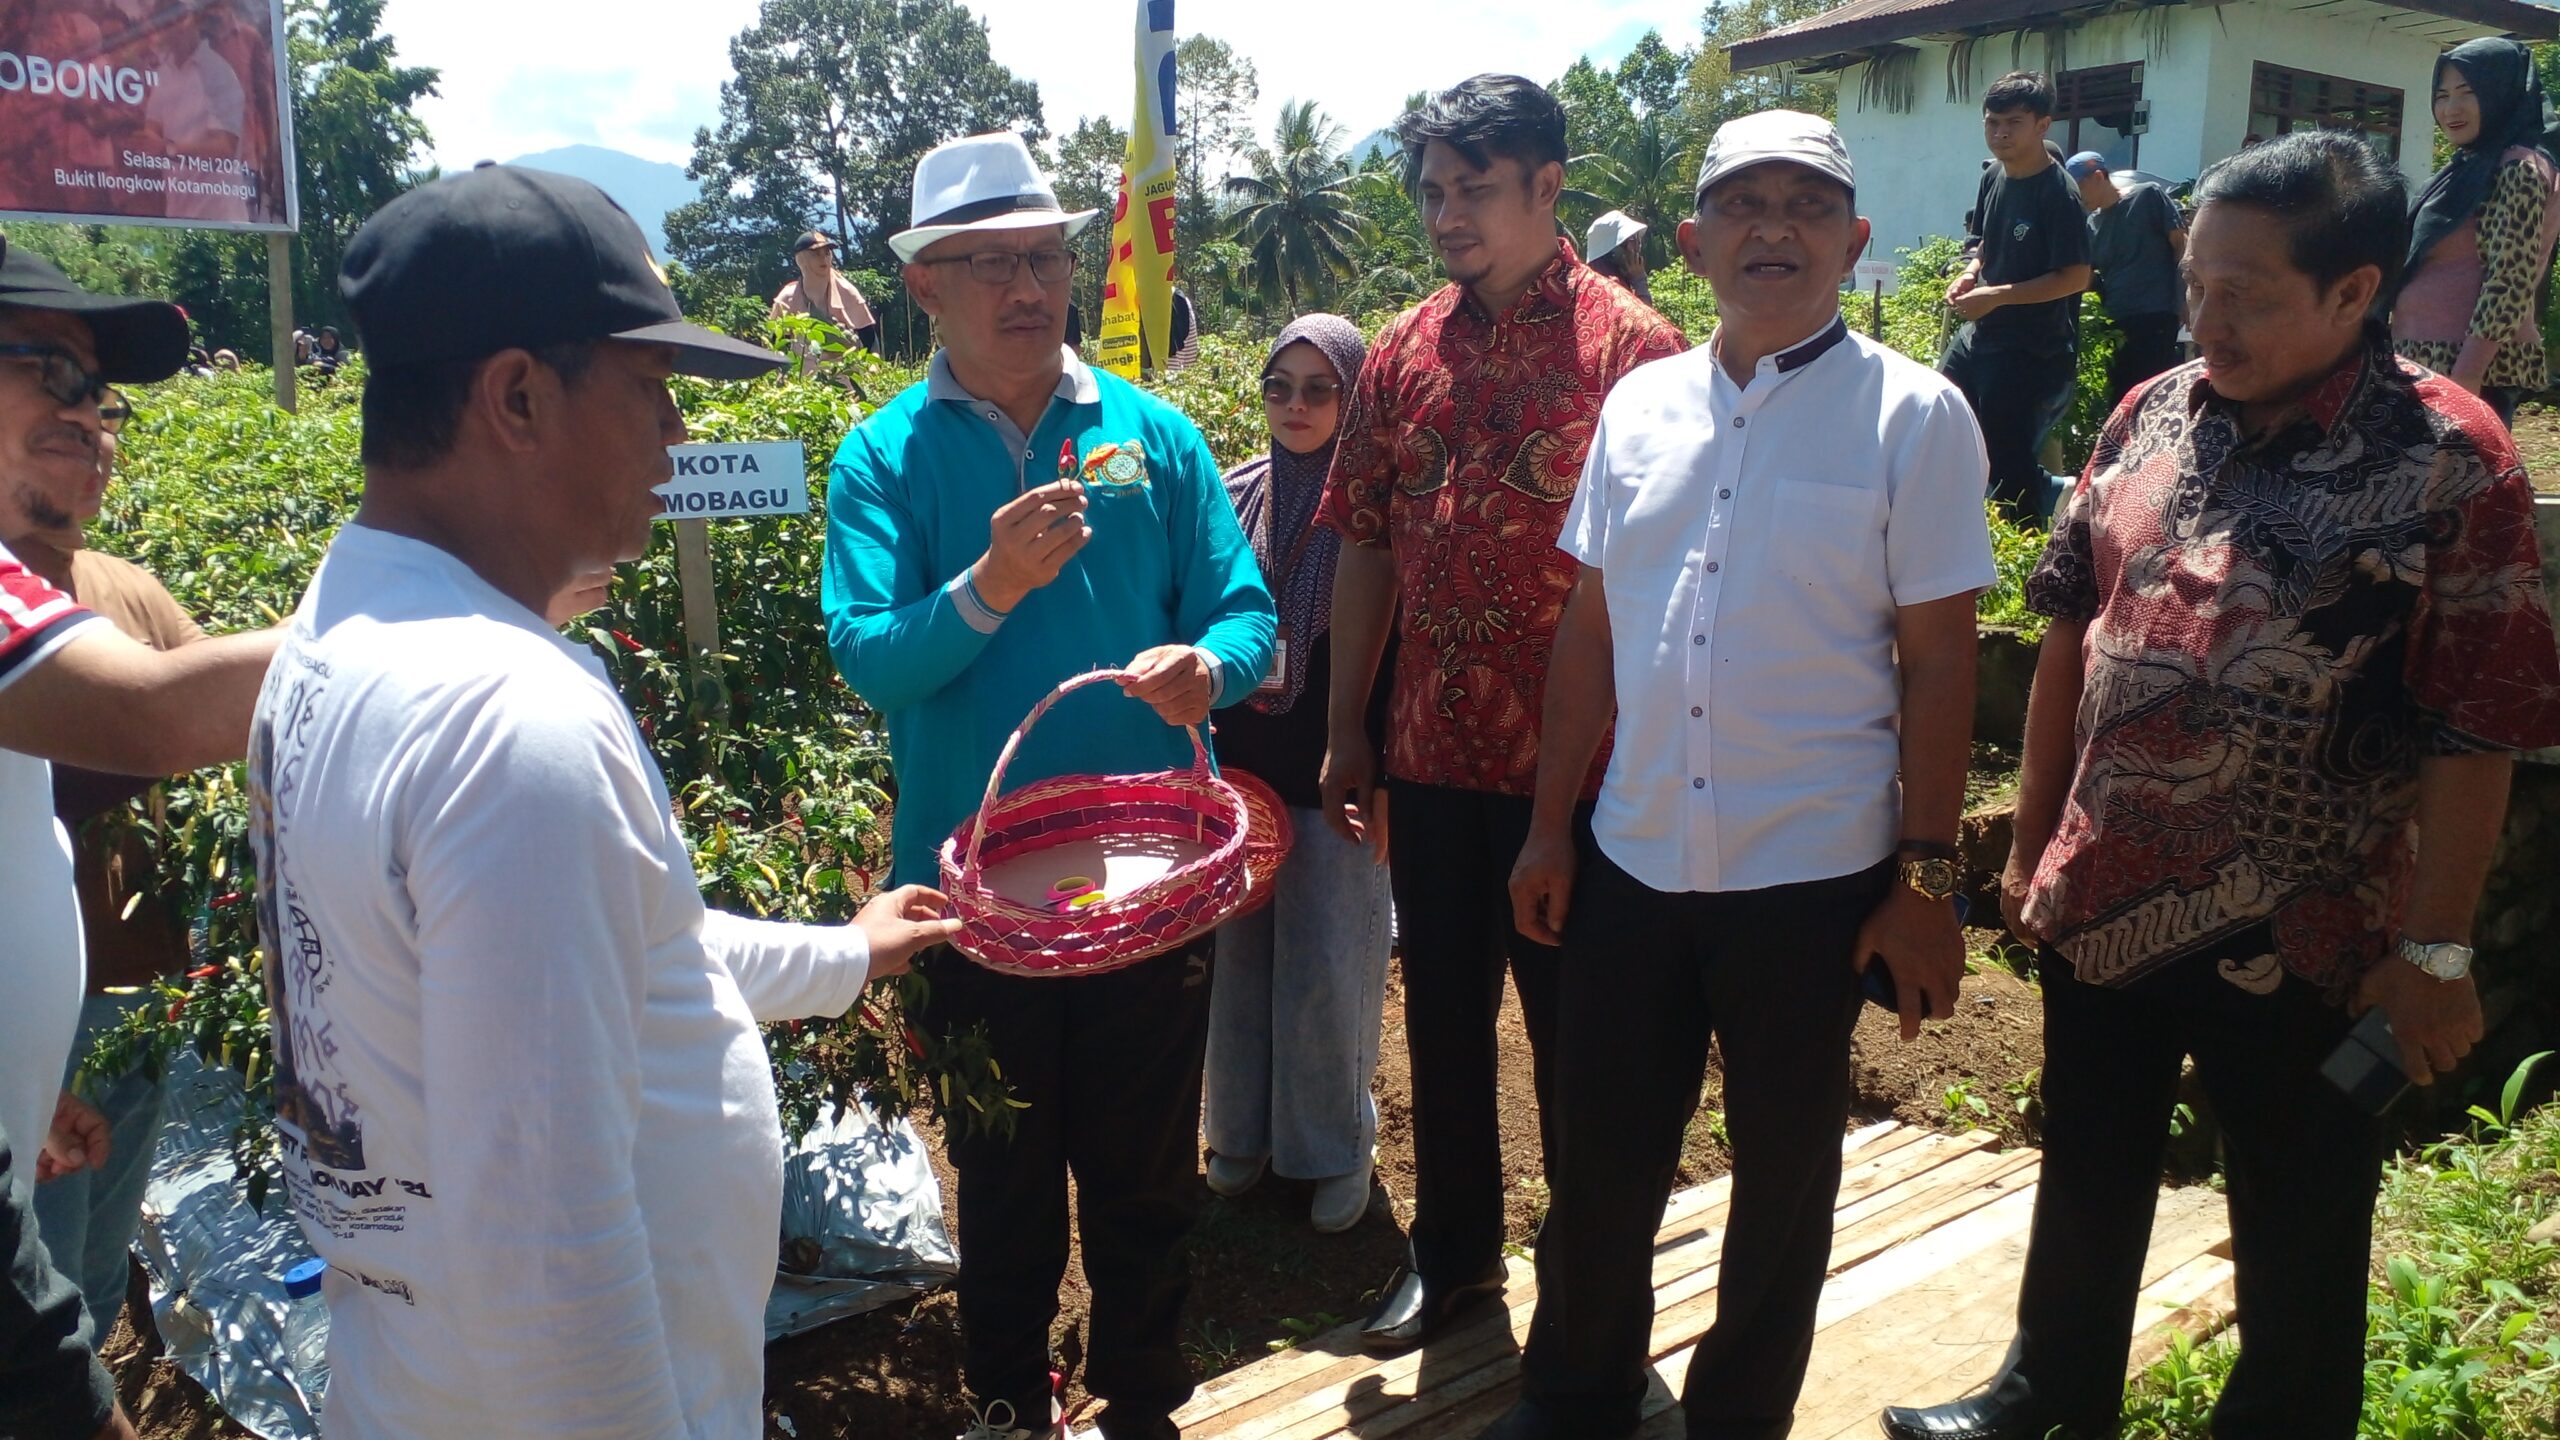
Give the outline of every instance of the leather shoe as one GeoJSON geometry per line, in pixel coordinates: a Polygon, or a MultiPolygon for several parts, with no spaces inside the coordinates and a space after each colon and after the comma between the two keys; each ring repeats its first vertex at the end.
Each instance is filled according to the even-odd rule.
{"type": "Polygon", "coordinates": [[[2028,1382],[2016,1372],[2005,1370],[1986,1391],[1964,1399],[1927,1408],[1892,1407],[1882,1412],[1881,1427],[1890,1440],[2046,1440],[2057,1432],[2063,1440],[2079,1440],[2111,1433],[2105,1428],[2085,1430],[2069,1426],[2034,1403],[2028,1382]]]}
{"type": "Polygon", "coordinates": [[[1421,1345],[1448,1327],[1453,1318],[1478,1303],[1502,1293],[1507,1274],[1498,1262],[1479,1280],[1453,1287],[1433,1287],[1411,1268],[1400,1269],[1387,1288],[1385,1297],[1363,1326],[1359,1338],[1363,1348],[1373,1354],[1393,1355],[1421,1345]]]}

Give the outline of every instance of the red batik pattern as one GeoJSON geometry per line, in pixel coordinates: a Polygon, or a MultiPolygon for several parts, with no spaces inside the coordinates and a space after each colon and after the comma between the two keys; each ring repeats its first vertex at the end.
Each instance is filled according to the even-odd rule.
{"type": "Polygon", "coordinates": [[[2161,377],[2120,407],[2057,522],[2027,595],[2041,613],[2087,622],[2078,754],[2067,805],[2037,874],[2027,913],[2088,982],[2120,985],[2184,956],[2213,953],[2226,977],[2252,990],[2272,990],[2286,971],[2339,992],[2393,945],[2414,859],[2412,824],[2423,757],[2560,743],[2560,660],[2542,584],[2529,483],[2508,434],[2478,399],[2375,346],[2358,353],[2305,402],[2301,416],[2253,445],[2195,364],[2161,377]]]}
{"type": "MultiPolygon", "coordinates": [[[[1634,366],[1686,349],[1678,329],[1615,283],[1587,268],[1561,240],[1557,258],[1506,315],[1492,318],[1453,284],[1389,323],[1373,345],[1350,398],[1320,517],[1354,544],[1392,547],[1399,573],[1400,645],[1393,684],[1387,770],[1396,779],[1523,796],[1534,789],[1541,706],[1553,635],[1579,567],[1555,546],[1607,391],[1634,366]]],[[[1605,743],[1589,780],[1594,789],[1607,760],[1605,743]]]]}

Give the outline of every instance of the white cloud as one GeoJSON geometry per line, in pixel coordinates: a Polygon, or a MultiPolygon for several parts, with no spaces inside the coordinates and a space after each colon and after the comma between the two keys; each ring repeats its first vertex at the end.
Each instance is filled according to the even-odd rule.
{"type": "MultiPolygon", "coordinates": [[[[636,6],[596,0],[390,0],[384,24],[405,60],[442,69],[441,95],[420,106],[434,138],[435,158],[449,170],[571,143],[593,143],[679,164],[689,157],[693,130],[716,119],[719,84],[728,77],[727,41],[755,19],[757,0],[661,0],[636,6]]],[[[1406,96],[1488,70],[1509,70],[1550,81],[1582,53],[1614,60],[1648,27],[1659,27],[1675,47],[1694,42],[1704,0],[1300,0],[1296,4],[1250,5],[1231,0],[1178,0],[1181,32],[1216,34],[1256,63],[1261,81],[1260,125],[1266,133],[1283,100],[1314,99],[1355,137],[1391,122],[1406,96]]],[[[1049,125],[1062,132],[1083,115],[1100,113],[1125,126],[1132,105],[1134,0],[973,0],[969,9],[988,22],[995,58],[1040,86],[1049,125]]]]}

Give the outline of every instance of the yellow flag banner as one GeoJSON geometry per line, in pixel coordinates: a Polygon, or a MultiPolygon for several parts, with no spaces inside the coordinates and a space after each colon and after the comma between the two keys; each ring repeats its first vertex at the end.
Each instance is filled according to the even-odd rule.
{"type": "Polygon", "coordinates": [[[1096,358],[1103,368],[1131,382],[1140,378],[1142,328],[1146,351],[1161,361],[1168,353],[1176,237],[1174,0],[1137,0],[1135,109],[1114,213],[1111,257],[1105,284],[1096,358]]]}

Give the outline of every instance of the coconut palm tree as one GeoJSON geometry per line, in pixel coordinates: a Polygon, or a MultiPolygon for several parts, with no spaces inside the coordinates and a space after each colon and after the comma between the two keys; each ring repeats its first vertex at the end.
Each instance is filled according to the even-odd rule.
{"type": "Polygon", "coordinates": [[[1569,167],[1573,182],[1564,199],[1588,207],[1591,215],[1614,208],[1649,227],[1645,242],[1648,260],[1658,266],[1669,261],[1678,222],[1694,210],[1690,187],[1696,175],[1697,154],[1690,135],[1674,120],[1652,111],[1599,152],[1574,157],[1569,167]]]}
{"type": "Polygon", "coordinates": [[[1247,251],[1256,286],[1267,308],[1286,304],[1290,316],[1300,313],[1302,299],[1326,296],[1337,279],[1355,273],[1354,250],[1369,238],[1370,226],[1357,209],[1351,172],[1344,158],[1345,132],[1310,101],[1284,103],[1269,147],[1249,142],[1239,156],[1247,171],[1224,182],[1227,194],[1237,206],[1229,233],[1247,251]]]}

